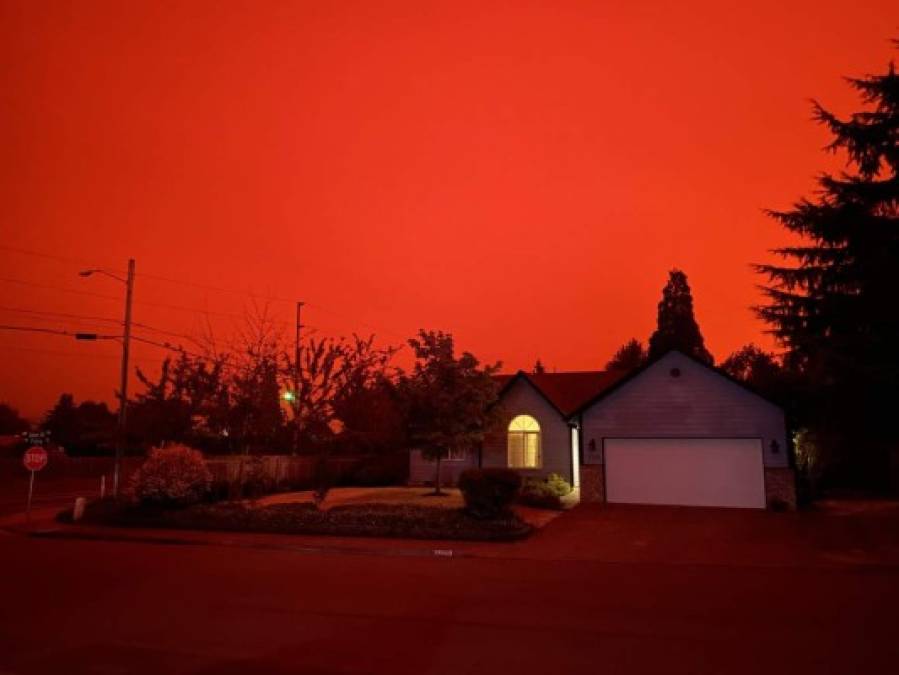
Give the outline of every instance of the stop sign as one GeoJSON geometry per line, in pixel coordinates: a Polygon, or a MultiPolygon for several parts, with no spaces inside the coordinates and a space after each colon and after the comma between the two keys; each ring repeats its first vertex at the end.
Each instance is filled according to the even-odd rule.
{"type": "Polygon", "coordinates": [[[47,451],[40,447],[36,446],[28,449],[24,454],[23,459],[23,463],[26,469],[30,471],[38,471],[42,469],[46,466],[48,459],[47,451]]]}

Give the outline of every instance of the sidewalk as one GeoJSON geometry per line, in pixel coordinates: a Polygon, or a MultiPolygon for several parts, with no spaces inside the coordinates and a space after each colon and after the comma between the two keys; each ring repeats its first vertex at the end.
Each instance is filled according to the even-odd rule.
{"type": "Polygon", "coordinates": [[[480,542],[457,540],[396,539],[377,537],[342,537],[338,536],[168,529],[129,528],[83,524],[59,523],[56,518],[60,508],[33,509],[31,525],[26,522],[24,513],[0,518],[0,533],[43,538],[88,540],[169,545],[234,547],[293,551],[299,553],[442,557],[503,557],[510,553],[510,549],[525,542],[480,542]]]}
{"type": "Polygon", "coordinates": [[[606,507],[582,505],[559,516],[525,540],[509,542],[482,542],[455,540],[425,540],[243,532],[129,528],[57,523],[56,508],[35,509],[30,530],[22,513],[0,519],[0,534],[52,538],[188,546],[215,546],[290,551],[300,554],[470,558],[658,566],[682,566],[764,568],[868,569],[899,570],[899,513],[869,508],[860,514],[830,507],[824,512],[778,514],[758,511],[664,507],[606,507]]]}

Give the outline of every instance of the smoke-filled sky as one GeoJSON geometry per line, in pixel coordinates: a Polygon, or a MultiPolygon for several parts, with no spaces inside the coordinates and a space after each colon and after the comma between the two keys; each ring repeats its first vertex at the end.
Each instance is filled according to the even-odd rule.
{"type": "MultiPolygon", "coordinates": [[[[123,270],[129,256],[137,260],[134,318],[144,339],[179,341],[208,327],[224,341],[256,295],[270,296],[269,309],[289,326],[295,300],[306,300],[304,321],[321,335],[376,332],[384,341],[399,342],[422,326],[453,331],[459,346],[509,369],[530,368],[536,358],[559,370],[601,368],[614,349],[633,335],[645,340],[654,326],[656,306],[670,267],[687,271],[706,344],[719,360],[749,340],[774,348],[749,306],[761,301],[749,263],[770,260],[768,249],[788,241],[782,229],[763,214],[811,193],[816,172],[842,167],[842,160],[821,152],[828,135],[810,120],[811,97],[845,115],[858,105],[841,76],[881,71],[896,54],[888,39],[899,34],[899,5],[893,0],[861,2],[495,2],[79,2],[0,0],[0,324],[116,332],[124,288],[111,278],[77,276],[84,266],[123,270]]],[[[63,392],[111,401],[118,377],[119,346],[114,342],[76,342],[71,337],[0,330],[0,397],[34,417],[63,392]]],[[[165,351],[146,343],[134,345],[136,364],[152,371],[165,351]]]]}

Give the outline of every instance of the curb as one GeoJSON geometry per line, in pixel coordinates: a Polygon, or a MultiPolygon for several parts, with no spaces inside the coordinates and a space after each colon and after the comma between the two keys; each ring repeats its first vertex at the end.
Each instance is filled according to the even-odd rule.
{"type": "Polygon", "coordinates": [[[329,554],[435,558],[451,558],[474,557],[472,554],[455,549],[437,548],[376,548],[329,546],[315,546],[242,541],[231,539],[212,540],[199,538],[154,536],[135,536],[78,531],[67,531],[56,528],[36,530],[29,532],[15,532],[32,538],[113,542],[124,543],[141,543],[163,545],[204,546],[218,546],[262,550],[275,550],[306,554],[329,554]]]}

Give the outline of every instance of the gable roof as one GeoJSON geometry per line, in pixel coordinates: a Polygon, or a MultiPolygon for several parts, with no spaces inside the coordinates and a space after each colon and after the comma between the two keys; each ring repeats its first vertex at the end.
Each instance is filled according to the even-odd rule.
{"type": "Polygon", "coordinates": [[[628,375],[623,371],[583,371],[544,373],[527,373],[519,370],[516,374],[495,375],[494,379],[500,387],[499,396],[501,397],[516,381],[523,379],[538,391],[562,416],[567,418],[575,412],[587,401],[592,399],[628,375]]]}
{"type": "Polygon", "coordinates": [[[672,349],[648,361],[638,368],[625,373],[609,386],[583,402],[571,414],[579,414],[636,378],[672,353],[680,355],[713,372],[732,383],[762,399],[767,403],[783,410],[781,405],[760,393],[746,383],[737,379],[719,367],[705,363],[694,356],[676,349],[672,349]]]}

